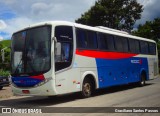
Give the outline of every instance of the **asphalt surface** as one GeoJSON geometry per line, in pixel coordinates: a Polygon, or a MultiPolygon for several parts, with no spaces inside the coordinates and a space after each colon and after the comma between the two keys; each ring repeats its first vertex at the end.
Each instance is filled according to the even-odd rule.
{"type": "MultiPolygon", "coordinates": [[[[49,111],[48,112],[63,113],[67,112],[68,113],[72,112],[79,113],[81,113],[77,115],[95,115],[93,114],[87,114],[92,112],[95,113],[96,111],[96,115],[105,115],[107,109],[105,108],[119,107],[117,108],[122,107],[126,108],[133,107],[160,107],[160,78],[156,78],[158,79],[147,81],[145,86],[144,87],[140,87],[135,84],[120,86],[112,87],[104,89],[98,90],[96,91],[94,96],[89,98],[83,99],[77,94],[73,94],[60,96],[51,98],[45,97],[25,97],[27,96],[19,97],[13,97],[5,99],[0,99],[0,107],[25,108],[41,108],[41,107],[45,108],[45,112],[49,111]],[[52,107],[57,107],[55,108],[52,107]],[[88,113],[86,114],[83,113],[88,113]]],[[[153,113],[147,114],[142,113],[138,113],[138,115],[158,115],[160,114],[153,113]]],[[[134,113],[130,113],[130,115],[135,115],[134,113]]],[[[117,115],[117,113],[115,113],[111,115],[117,115]]],[[[123,115],[125,114],[120,114],[123,115]]]]}

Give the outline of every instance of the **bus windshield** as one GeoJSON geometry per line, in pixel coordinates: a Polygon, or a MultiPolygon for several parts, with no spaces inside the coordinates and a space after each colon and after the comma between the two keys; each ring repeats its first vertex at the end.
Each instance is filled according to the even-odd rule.
{"type": "Polygon", "coordinates": [[[47,72],[50,68],[51,63],[51,52],[50,54],[51,46],[51,27],[49,26],[40,26],[42,27],[38,27],[29,29],[13,34],[12,39],[12,51],[11,55],[12,63],[12,75],[16,76],[23,75],[34,75],[47,72]]]}

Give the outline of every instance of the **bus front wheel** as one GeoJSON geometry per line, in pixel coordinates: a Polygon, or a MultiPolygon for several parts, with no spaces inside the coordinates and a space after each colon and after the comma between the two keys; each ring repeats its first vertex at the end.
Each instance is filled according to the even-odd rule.
{"type": "Polygon", "coordinates": [[[87,79],[84,79],[82,87],[82,89],[81,93],[82,97],[87,98],[91,96],[93,90],[92,81],[91,83],[90,79],[86,78],[87,79]]]}

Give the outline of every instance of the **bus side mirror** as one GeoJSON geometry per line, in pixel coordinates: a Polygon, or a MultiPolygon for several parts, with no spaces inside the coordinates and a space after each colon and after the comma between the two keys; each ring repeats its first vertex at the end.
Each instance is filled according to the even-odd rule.
{"type": "Polygon", "coordinates": [[[55,48],[55,54],[57,57],[61,57],[61,43],[59,42],[57,42],[55,48]]]}

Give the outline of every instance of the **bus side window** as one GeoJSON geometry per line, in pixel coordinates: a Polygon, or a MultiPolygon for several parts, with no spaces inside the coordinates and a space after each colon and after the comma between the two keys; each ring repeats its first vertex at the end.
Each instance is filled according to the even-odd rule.
{"type": "Polygon", "coordinates": [[[137,40],[135,40],[135,53],[140,53],[140,42],[137,40]]]}
{"type": "Polygon", "coordinates": [[[87,48],[87,40],[86,31],[81,29],[76,29],[76,33],[77,43],[77,47],[80,48],[87,48]]]}
{"type": "Polygon", "coordinates": [[[115,41],[115,45],[116,51],[118,51],[122,52],[123,51],[123,47],[121,37],[117,36],[116,35],[114,39],[115,41]]]}
{"type": "Polygon", "coordinates": [[[144,41],[140,41],[141,53],[144,54],[148,54],[149,52],[149,50],[148,43],[144,41]]]}
{"type": "Polygon", "coordinates": [[[149,43],[149,54],[154,55],[156,55],[156,44],[154,43],[149,43]]]}
{"type": "Polygon", "coordinates": [[[107,42],[108,49],[109,51],[113,51],[115,49],[114,46],[114,36],[112,35],[107,34],[106,33],[105,38],[107,42]]]}
{"type": "Polygon", "coordinates": [[[114,49],[114,36],[112,35],[101,33],[99,33],[98,36],[99,42],[98,40],[99,46],[99,47],[101,50],[105,50],[114,51],[115,47],[114,49]]]}
{"type": "Polygon", "coordinates": [[[92,31],[87,31],[87,48],[90,49],[97,49],[97,36],[96,32],[92,31]]]}
{"type": "Polygon", "coordinates": [[[76,31],[77,43],[77,48],[84,49],[97,49],[97,36],[96,32],[82,29],[78,29],[78,27],[76,31]]]}
{"type": "Polygon", "coordinates": [[[102,50],[108,50],[107,42],[105,38],[105,35],[102,33],[98,33],[98,38],[99,48],[102,50]]]}
{"type": "Polygon", "coordinates": [[[121,40],[123,45],[123,52],[128,52],[129,51],[128,40],[127,38],[122,38],[124,37],[120,38],[123,40],[121,40]]]}
{"type": "Polygon", "coordinates": [[[136,53],[136,51],[135,40],[130,38],[129,39],[129,49],[131,53],[136,53]]]}

